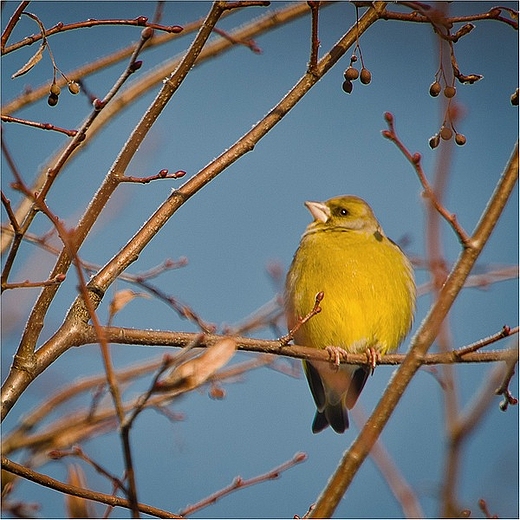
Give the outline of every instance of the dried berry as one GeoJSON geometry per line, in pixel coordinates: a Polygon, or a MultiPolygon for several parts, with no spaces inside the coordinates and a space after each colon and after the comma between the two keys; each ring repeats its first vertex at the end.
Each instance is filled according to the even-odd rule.
{"type": "Polygon", "coordinates": [[[50,93],[58,97],[61,91],[60,87],[55,83],[52,83],[51,87],[50,88],[50,93]]]}
{"type": "Polygon", "coordinates": [[[453,132],[451,128],[443,126],[441,129],[440,133],[440,137],[444,140],[449,140],[452,138],[453,134],[453,132]]]}
{"type": "Polygon", "coordinates": [[[466,137],[462,134],[457,133],[455,136],[455,141],[457,145],[462,146],[466,143],[466,137]]]}
{"type": "Polygon", "coordinates": [[[80,88],[79,84],[75,81],[70,81],[68,84],[68,89],[70,93],[74,94],[74,95],[79,93],[80,92],[80,88]]]}
{"type": "Polygon", "coordinates": [[[344,72],[344,76],[345,80],[347,80],[351,81],[356,80],[359,76],[359,71],[355,68],[351,66],[349,66],[344,72]]]}
{"type": "Polygon", "coordinates": [[[51,93],[48,97],[47,101],[49,106],[56,106],[58,102],[59,99],[57,95],[51,93]]]}
{"type": "Polygon", "coordinates": [[[360,76],[360,80],[362,84],[367,85],[371,82],[371,78],[372,78],[371,74],[369,70],[363,67],[361,70],[360,76]]]}
{"type": "Polygon", "coordinates": [[[210,398],[218,400],[224,399],[226,394],[224,389],[221,387],[214,384],[214,385],[211,386],[209,393],[210,398]]]}
{"type": "Polygon", "coordinates": [[[440,138],[439,134],[436,134],[429,139],[429,144],[430,148],[434,149],[438,146],[440,142],[440,138]]]}
{"type": "Polygon", "coordinates": [[[436,97],[440,94],[441,90],[441,85],[437,80],[430,85],[429,92],[430,96],[435,97],[436,97]]]}
{"type": "Polygon", "coordinates": [[[446,86],[444,90],[444,96],[447,98],[452,98],[455,96],[456,92],[456,88],[453,86],[446,86]]]}
{"type": "Polygon", "coordinates": [[[351,81],[349,80],[345,80],[342,85],[342,87],[343,91],[349,94],[352,92],[353,86],[351,81]]]}

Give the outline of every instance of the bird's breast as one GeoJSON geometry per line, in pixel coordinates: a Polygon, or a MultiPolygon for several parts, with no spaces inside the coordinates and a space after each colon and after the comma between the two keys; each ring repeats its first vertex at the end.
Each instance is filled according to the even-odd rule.
{"type": "Polygon", "coordinates": [[[316,233],[304,237],[296,253],[287,278],[286,305],[289,326],[292,327],[299,317],[304,316],[313,308],[316,294],[322,290],[324,297],[320,305],[321,311],[302,326],[295,335],[295,342],[321,348],[333,345],[342,347],[351,352],[361,352],[372,346],[383,352],[397,348],[409,329],[412,321],[415,291],[411,266],[403,253],[387,239],[378,241],[374,238],[354,236],[347,233],[323,233],[316,233]]]}

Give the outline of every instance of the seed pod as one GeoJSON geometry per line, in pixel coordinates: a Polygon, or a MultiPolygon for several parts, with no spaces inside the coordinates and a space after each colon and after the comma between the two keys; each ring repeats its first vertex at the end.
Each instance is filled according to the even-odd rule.
{"type": "Polygon", "coordinates": [[[349,66],[344,72],[344,76],[345,80],[347,80],[351,81],[356,80],[359,76],[359,71],[355,68],[351,66],[349,66]]]}
{"type": "Polygon", "coordinates": [[[440,138],[439,134],[436,134],[429,139],[429,144],[430,148],[434,149],[438,146],[440,142],[440,138]]]}
{"type": "Polygon", "coordinates": [[[452,98],[455,96],[456,92],[456,88],[453,86],[446,86],[444,90],[444,96],[447,98],[452,98]]]}
{"type": "Polygon", "coordinates": [[[342,85],[342,87],[343,91],[349,94],[352,92],[353,86],[351,81],[349,80],[345,80],[342,85]]]}
{"type": "Polygon", "coordinates": [[[363,67],[361,70],[360,76],[360,80],[362,84],[367,85],[371,82],[371,77],[372,79],[371,73],[369,70],[363,67]]]}
{"type": "Polygon", "coordinates": [[[466,143],[466,137],[462,134],[457,133],[455,136],[455,141],[457,145],[462,146],[466,143]]]}
{"type": "Polygon", "coordinates": [[[440,133],[440,137],[444,140],[446,140],[446,141],[451,139],[453,135],[453,132],[451,128],[443,126],[441,129],[440,133]]]}
{"type": "Polygon", "coordinates": [[[75,81],[70,81],[68,84],[68,89],[71,94],[77,94],[80,92],[80,88],[79,84],[75,81]]]}
{"type": "Polygon", "coordinates": [[[440,94],[441,90],[441,85],[437,80],[430,85],[429,92],[430,96],[435,97],[436,97],[440,94]]]}
{"type": "Polygon", "coordinates": [[[60,87],[55,83],[52,83],[51,87],[50,88],[50,93],[58,97],[61,91],[60,87]]]}
{"type": "Polygon", "coordinates": [[[47,101],[49,106],[56,106],[58,102],[59,99],[58,96],[52,93],[49,94],[47,101]]]}

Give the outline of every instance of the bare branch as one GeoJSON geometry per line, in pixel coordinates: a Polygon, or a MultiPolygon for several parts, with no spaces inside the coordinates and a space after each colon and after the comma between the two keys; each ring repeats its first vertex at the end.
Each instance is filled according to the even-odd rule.
{"type": "Polygon", "coordinates": [[[417,152],[413,154],[409,151],[396,134],[394,124],[394,116],[389,112],[385,112],[385,119],[388,125],[388,130],[383,130],[382,135],[394,143],[414,168],[424,190],[424,195],[429,199],[436,209],[452,227],[463,245],[466,245],[469,239],[467,234],[457,221],[456,215],[451,213],[438,201],[434,191],[430,185],[422,169],[421,162],[421,155],[417,152]]]}
{"type": "MultiPolygon", "coordinates": [[[[119,497],[89,490],[66,484],[46,475],[42,474],[10,460],[2,456],[2,467],[4,470],[41,485],[67,494],[99,502],[118,507],[122,507],[130,509],[131,505],[129,500],[119,497]]],[[[179,516],[164,510],[144,504],[139,503],[137,506],[140,512],[160,518],[180,518],[179,516]]]]}
{"type": "Polygon", "coordinates": [[[7,115],[1,115],[1,120],[5,122],[14,122],[41,129],[46,130],[50,130],[65,134],[70,137],[74,137],[77,133],[77,130],[70,130],[59,127],[50,123],[43,123],[31,121],[7,115]]]}
{"type": "Polygon", "coordinates": [[[225,496],[237,490],[241,489],[267,481],[279,478],[281,473],[306,460],[307,458],[306,454],[302,453],[296,453],[291,460],[284,463],[264,474],[248,479],[243,479],[240,477],[236,477],[230,485],[204,499],[199,502],[188,507],[179,512],[180,517],[185,517],[194,513],[214,503],[225,496]]]}
{"type": "Polygon", "coordinates": [[[123,20],[125,19],[109,19],[103,20],[89,19],[84,21],[67,24],[59,23],[45,31],[45,36],[41,33],[32,35],[3,49],[2,54],[7,54],[16,50],[24,46],[31,45],[43,38],[51,36],[55,34],[73,30],[98,26],[126,26],[147,27],[153,30],[164,31],[162,32],[177,34],[183,31],[183,27],[177,25],[167,26],[151,22],[148,22],[148,18],[144,16],[140,16],[133,19],[123,20]]]}

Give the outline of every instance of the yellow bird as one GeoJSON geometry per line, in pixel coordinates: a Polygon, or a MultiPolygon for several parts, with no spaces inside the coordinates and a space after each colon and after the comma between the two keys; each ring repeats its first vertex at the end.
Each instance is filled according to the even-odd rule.
{"type": "Polygon", "coordinates": [[[361,198],[348,195],[333,198],[325,202],[305,202],[315,221],[306,228],[294,257],[286,279],[285,306],[288,330],[296,329],[292,335],[297,344],[328,350],[331,354],[336,353],[336,363],[303,360],[303,366],[317,409],[311,430],[316,433],[330,425],[336,432],[343,433],[349,426],[347,410],[353,407],[366,381],[370,370],[368,366],[339,365],[338,349],[351,353],[366,353],[375,367],[376,357],[397,349],[410,329],[415,308],[416,290],[412,266],[400,248],[385,235],[369,205],[361,198]],[[310,312],[319,292],[323,292],[321,311],[302,323],[302,318],[310,312]]]}

